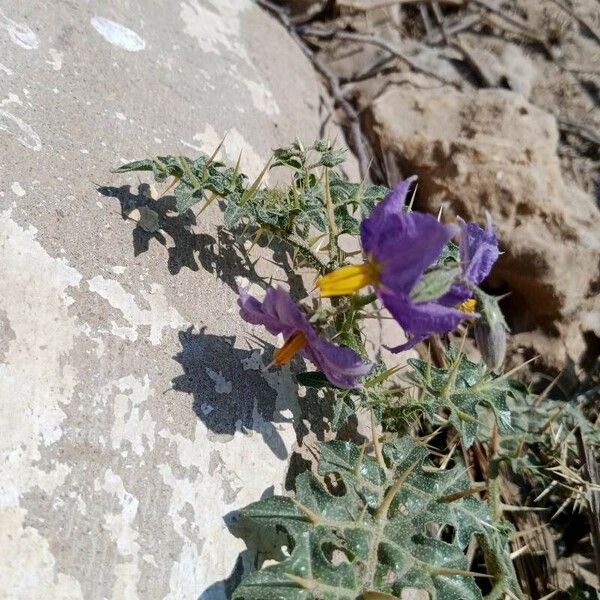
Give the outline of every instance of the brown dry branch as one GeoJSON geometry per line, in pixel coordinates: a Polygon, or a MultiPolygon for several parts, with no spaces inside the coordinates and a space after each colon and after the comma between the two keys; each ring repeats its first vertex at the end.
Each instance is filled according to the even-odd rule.
{"type": "Polygon", "coordinates": [[[549,0],[552,2],[575,20],[589,32],[596,41],[596,42],[600,43],[600,32],[598,32],[594,26],[589,23],[589,22],[579,15],[572,9],[561,0],[549,0]]]}
{"type": "MultiPolygon", "coordinates": [[[[485,17],[483,13],[478,12],[476,13],[468,13],[465,15],[452,22],[445,21],[445,30],[446,36],[450,36],[462,32],[469,30],[472,27],[484,21],[485,17]]],[[[433,45],[438,44],[444,41],[443,32],[437,30],[433,35],[424,39],[425,43],[433,45]]]]}
{"type": "Polygon", "coordinates": [[[585,140],[593,143],[600,147],[600,134],[599,134],[591,128],[585,126],[570,120],[563,118],[558,118],[557,122],[560,130],[569,133],[574,134],[585,140]]]}
{"type": "Polygon", "coordinates": [[[483,87],[493,87],[494,85],[483,68],[478,62],[473,54],[467,46],[456,35],[456,38],[448,42],[448,45],[460,52],[466,65],[471,68],[479,84],[483,87]]]}
{"type": "Polygon", "coordinates": [[[527,23],[518,17],[509,13],[498,6],[497,3],[490,2],[489,0],[469,0],[474,4],[478,5],[488,11],[497,15],[510,24],[522,30],[532,37],[537,37],[536,32],[531,29],[527,23]]]}
{"type": "Polygon", "coordinates": [[[305,55],[309,58],[319,73],[325,78],[331,95],[339,107],[343,109],[347,117],[353,149],[356,153],[359,165],[360,175],[364,178],[368,173],[370,161],[368,156],[367,145],[360,126],[359,114],[345,96],[340,86],[340,80],[306,44],[291,21],[284,9],[268,0],[255,0],[259,5],[266,9],[277,18],[296,42],[305,55]]]}
{"type": "Polygon", "coordinates": [[[382,38],[378,37],[374,34],[366,33],[351,32],[340,30],[326,30],[302,27],[298,31],[301,35],[323,39],[339,39],[377,46],[387,51],[405,63],[414,71],[419,72],[450,86],[454,87],[458,89],[462,89],[461,85],[427,69],[416,63],[412,58],[407,55],[396,45],[382,38]]]}
{"type": "MultiPolygon", "coordinates": [[[[365,11],[380,9],[398,5],[419,4],[427,4],[431,2],[431,0],[337,0],[338,5],[350,8],[357,11],[365,11]]],[[[441,4],[458,7],[462,6],[467,2],[464,0],[437,0],[441,4]]]]}
{"type": "Polygon", "coordinates": [[[594,453],[586,443],[579,428],[575,433],[578,449],[578,453],[583,465],[583,475],[592,486],[588,491],[588,505],[592,544],[594,552],[594,556],[596,573],[600,575],[600,471],[594,453]]]}

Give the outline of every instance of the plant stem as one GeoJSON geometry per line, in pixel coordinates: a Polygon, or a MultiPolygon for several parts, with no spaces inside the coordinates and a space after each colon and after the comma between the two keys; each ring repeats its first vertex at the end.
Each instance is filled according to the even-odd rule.
{"type": "Polygon", "coordinates": [[[368,294],[360,296],[355,296],[353,299],[353,306],[357,311],[364,307],[373,302],[377,299],[377,295],[373,292],[368,294]]]}
{"type": "Polygon", "coordinates": [[[293,234],[284,234],[278,231],[274,231],[273,233],[296,249],[307,261],[312,266],[322,275],[327,272],[327,267],[309,247],[305,242],[293,234]]]}
{"type": "Polygon", "coordinates": [[[323,178],[324,182],[324,195],[327,213],[329,233],[329,247],[330,263],[336,266],[338,265],[340,261],[338,241],[337,242],[338,233],[330,190],[329,183],[329,170],[324,168],[323,178]]]}

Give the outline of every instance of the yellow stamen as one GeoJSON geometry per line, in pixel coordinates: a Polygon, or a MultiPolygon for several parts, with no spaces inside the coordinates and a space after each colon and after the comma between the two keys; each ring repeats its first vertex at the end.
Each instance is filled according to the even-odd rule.
{"type": "Polygon", "coordinates": [[[458,306],[457,309],[462,312],[467,314],[471,314],[475,313],[476,309],[476,301],[474,298],[470,298],[458,306]]]}
{"type": "Polygon", "coordinates": [[[280,349],[276,350],[273,356],[273,363],[278,366],[282,366],[288,364],[295,355],[307,345],[307,338],[303,332],[299,330],[295,330],[280,349]]]}
{"type": "Polygon", "coordinates": [[[376,263],[370,261],[361,265],[349,265],[340,268],[319,278],[317,284],[323,297],[328,297],[352,294],[364,287],[368,285],[377,285],[379,278],[379,269],[376,263]]]}

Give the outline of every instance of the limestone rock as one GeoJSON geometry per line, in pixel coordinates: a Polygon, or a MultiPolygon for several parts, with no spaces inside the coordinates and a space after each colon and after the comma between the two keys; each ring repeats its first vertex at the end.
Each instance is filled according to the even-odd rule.
{"type": "Polygon", "coordinates": [[[404,175],[416,173],[419,177],[418,205],[436,214],[443,204],[448,220],[458,215],[468,220],[484,222],[485,210],[491,213],[497,226],[503,254],[493,273],[492,285],[514,293],[504,306],[510,306],[514,331],[528,331],[540,326],[546,329],[555,329],[558,320],[573,319],[586,299],[595,295],[600,254],[600,214],[592,199],[576,187],[566,185],[561,175],[557,152],[558,133],[554,117],[528,103],[521,95],[501,90],[488,90],[461,92],[448,88],[418,89],[407,87],[391,88],[379,97],[364,118],[375,148],[380,148],[389,163],[396,162],[404,175]]]}
{"type": "Polygon", "coordinates": [[[506,81],[511,90],[522,94],[525,98],[529,98],[538,75],[532,60],[528,57],[520,47],[514,44],[507,44],[502,53],[502,60],[504,67],[506,81]]]}

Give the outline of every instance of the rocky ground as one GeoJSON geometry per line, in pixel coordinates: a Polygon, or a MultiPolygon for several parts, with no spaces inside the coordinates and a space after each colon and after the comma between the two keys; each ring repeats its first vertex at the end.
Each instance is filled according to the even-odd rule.
{"type": "Polygon", "coordinates": [[[346,124],[349,141],[373,179],[391,185],[402,176],[417,173],[421,179],[416,204],[430,211],[482,220],[488,210],[498,227],[504,254],[489,285],[492,292],[510,294],[502,304],[512,330],[511,353],[514,364],[540,354],[531,374],[561,375],[559,385],[567,395],[575,391],[585,372],[597,362],[600,345],[600,234],[599,190],[600,182],[600,8],[596,0],[521,0],[500,2],[489,0],[392,1],[370,0],[298,0],[277,4],[262,2],[292,29],[324,76],[338,102],[337,119],[346,124]]]}

